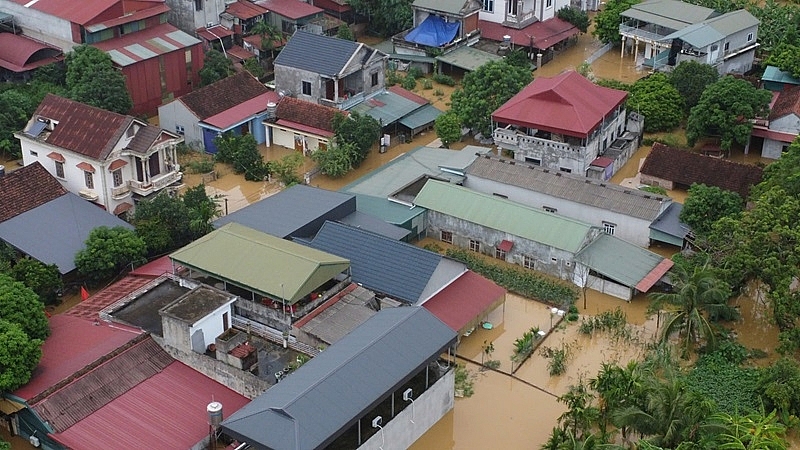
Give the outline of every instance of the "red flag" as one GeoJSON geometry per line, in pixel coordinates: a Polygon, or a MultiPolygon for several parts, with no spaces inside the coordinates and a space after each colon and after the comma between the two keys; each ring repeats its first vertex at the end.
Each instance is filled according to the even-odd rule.
{"type": "Polygon", "coordinates": [[[81,297],[82,301],[84,301],[89,298],[90,294],[89,293],[84,286],[81,286],[81,297]]]}

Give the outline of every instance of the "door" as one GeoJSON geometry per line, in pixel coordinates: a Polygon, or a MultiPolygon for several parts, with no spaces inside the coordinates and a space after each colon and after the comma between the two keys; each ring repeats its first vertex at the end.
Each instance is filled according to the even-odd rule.
{"type": "Polygon", "coordinates": [[[150,156],[148,160],[149,168],[149,172],[151,179],[160,173],[160,162],[159,153],[157,152],[150,156]]]}

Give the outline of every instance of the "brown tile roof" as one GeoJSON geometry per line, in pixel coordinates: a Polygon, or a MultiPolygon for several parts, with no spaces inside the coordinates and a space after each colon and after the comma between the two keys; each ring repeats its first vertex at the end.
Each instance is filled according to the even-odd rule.
{"type": "Polygon", "coordinates": [[[332,120],[337,113],[348,114],[338,109],[290,97],[284,97],[278,102],[276,114],[278,119],[286,120],[326,131],[333,132],[332,120]]]}
{"type": "Polygon", "coordinates": [[[40,117],[55,120],[58,124],[46,140],[48,144],[66,149],[97,160],[104,160],[124,133],[128,126],[134,119],[130,117],[101,109],[51,94],[47,94],[35,112],[34,117],[40,117]]]}
{"type": "Polygon", "coordinates": [[[759,183],[762,178],[762,169],[756,166],[743,164],[701,155],[690,151],[669,147],[659,143],[654,143],[651,153],[646,159],[640,170],[642,174],[648,175],[668,180],[682,185],[689,186],[694,183],[700,183],[736,192],[746,198],[751,186],[759,183]]]}
{"type": "Polygon", "coordinates": [[[268,88],[255,79],[248,72],[242,72],[196,90],[183,96],[178,99],[201,120],[206,119],[265,93],[270,92],[268,88]]]}
{"type": "Polygon", "coordinates": [[[68,192],[39,162],[35,162],[5,175],[0,178],[0,223],[57,198],[68,192]]]}
{"type": "Polygon", "coordinates": [[[117,282],[105,288],[69,309],[65,314],[88,319],[98,319],[100,311],[129,295],[135,291],[142,288],[148,283],[152,281],[152,278],[135,276],[128,275],[117,282]]]}
{"type": "Polygon", "coordinates": [[[127,147],[129,149],[141,153],[146,153],[150,148],[153,145],[161,140],[172,139],[177,139],[180,137],[158,127],[152,126],[144,126],[139,129],[127,147]]]}
{"type": "Polygon", "coordinates": [[[779,94],[769,114],[769,120],[774,120],[793,113],[800,116],[800,86],[786,86],[779,94]]]}

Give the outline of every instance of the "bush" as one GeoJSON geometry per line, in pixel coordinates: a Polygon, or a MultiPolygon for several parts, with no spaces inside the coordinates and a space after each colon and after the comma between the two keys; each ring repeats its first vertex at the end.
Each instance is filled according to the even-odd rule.
{"type": "Polygon", "coordinates": [[[433,88],[432,82],[430,79],[426,78],[425,77],[422,81],[422,88],[425,90],[429,90],[433,88]]]}
{"type": "Polygon", "coordinates": [[[451,76],[443,74],[437,74],[439,73],[432,75],[432,79],[436,82],[440,84],[446,85],[451,87],[456,85],[456,82],[451,76]]]}
{"type": "Polygon", "coordinates": [[[419,67],[411,65],[413,66],[410,66],[407,72],[407,76],[411,76],[415,78],[415,79],[424,78],[424,73],[419,67]]]}
{"type": "Polygon", "coordinates": [[[386,75],[385,84],[387,86],[392,86],[401,83],[404,79],[398,75],[397,71],[393,70],[389,70],[386,75]]]}
{"type": "Polygon", "coordinates": [[[404,89],[408,90],[412,90],[416,88],[416,78],[412,75],[410,73],[406,75],[402,81],[401,85],[404,89]]]}
{"type": "Polygon", "coordinates": [[[205,159],[194,160],[187,163],[185,165],[189,173],[196,174],[203,174],[208,173],[213,171],[214,167],[214,162],[212,159],[204,158],[205,159]]]}

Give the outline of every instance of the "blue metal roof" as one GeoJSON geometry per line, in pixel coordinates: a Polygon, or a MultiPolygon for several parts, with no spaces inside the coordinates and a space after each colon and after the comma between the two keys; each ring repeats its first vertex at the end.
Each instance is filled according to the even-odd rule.
{"type": "Polygon", "coordinates": [[[292,36],[274,61],[275,66],[285,66],[317,73],[329,77],[333,77],[341,72],[362,44],[347,40],[297,30],[292,36]]]}

